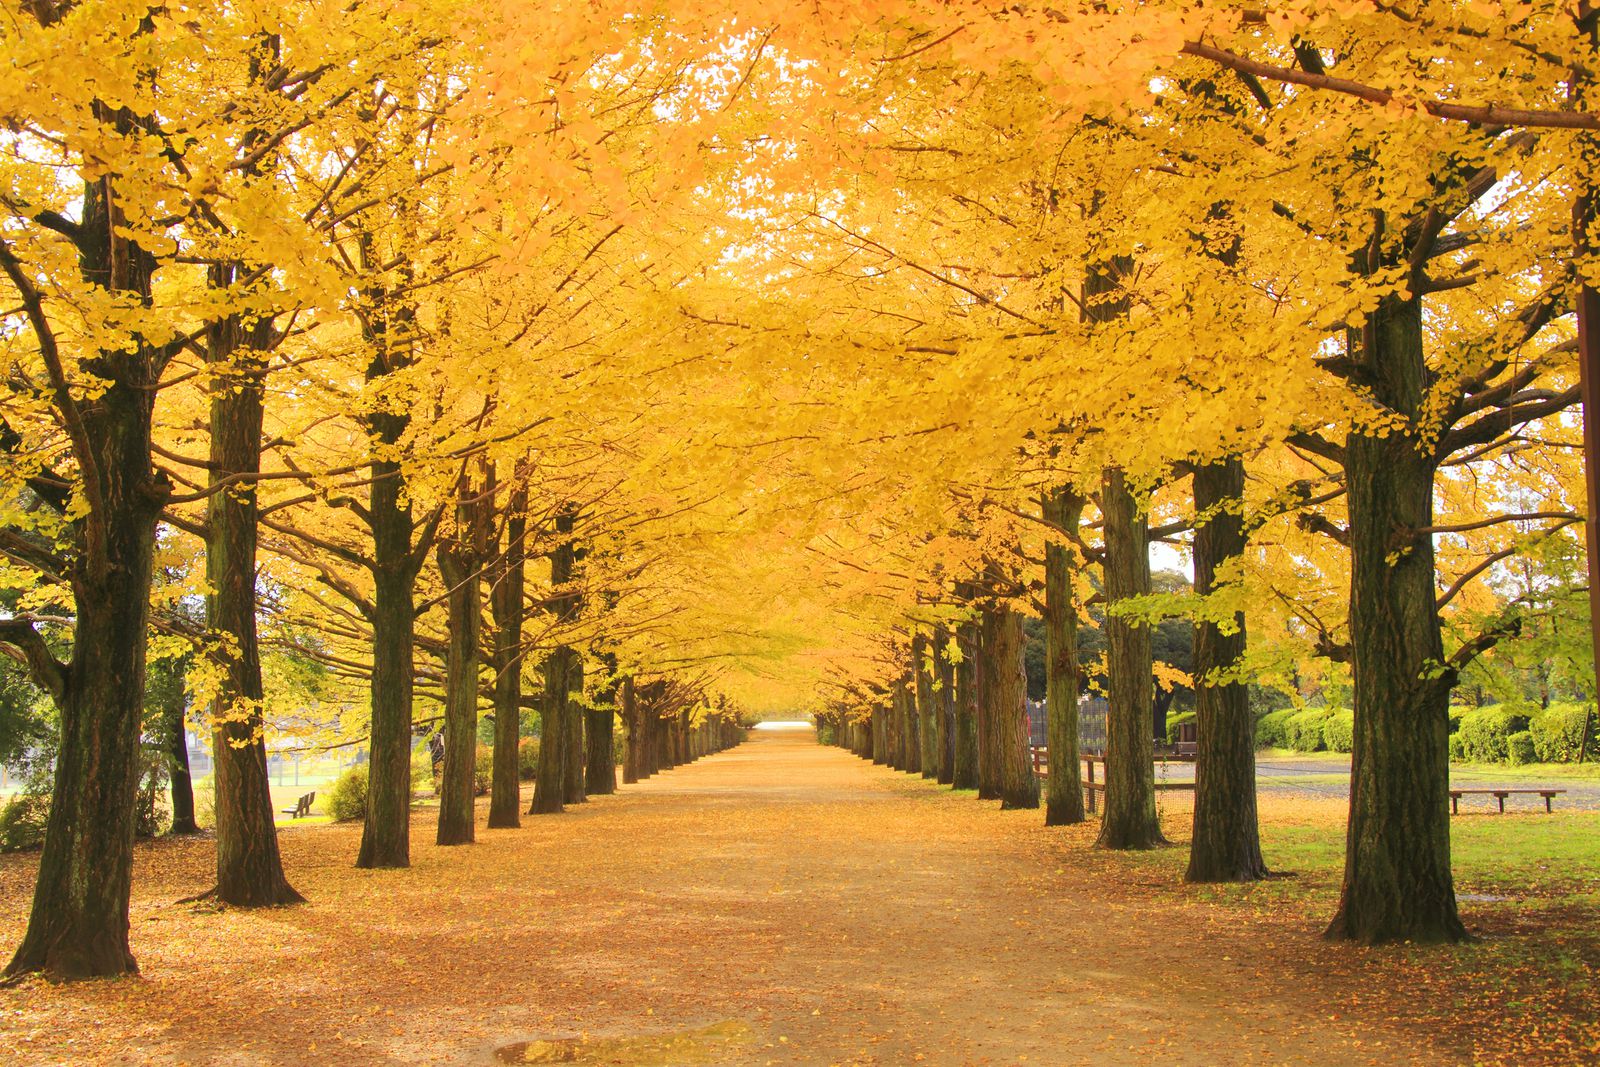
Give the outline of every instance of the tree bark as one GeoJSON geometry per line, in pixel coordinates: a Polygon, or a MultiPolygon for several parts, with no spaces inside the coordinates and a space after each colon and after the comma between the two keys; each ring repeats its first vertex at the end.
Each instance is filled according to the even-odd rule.
{"type": "Polygon", "coordinates": [[[935,702],[933,680],[929,658],[930,642],[925,635],[919,634],[913,640],[912,649],[919,744],[919,768],[923,779],[936,779],[938,774],[938,718],[935,702]]]}
{"type": "Polygon", "coordinates": [[[1009,608],[997,608],[989,659],[990,697],[993,719],[995,757],[998,774],[998,790],[1002,809],[1031,809],[1039,807],[1039,784],[1033,770],[1029,742],[1029,727],[1026,707],[1025,640],[1022,616],[1009,608]]]}
{"type": "Polygon", "coordinates": [[[607,795],[615,793],[617,788],[616,763],[614,754],[615,704],[618,686],[615,680],[616,667],[614,659],[602,665],[612,679],[597,694],[596,702],[598,706],[587,710],[586,715],[587,760],[585,771],[585,791],[592,795],[607,795]]]}
{"type": "Polygon", "coordinates": [[[955,669],[952,787],[956,789],[977,789],[978,783],[977,704],[978,700],[977,673],[981,629],[977,623],[969,622],[958,626],[957,641],[961,658],[955,669]]]}
{"type": "MultiPolygon", "coordinates": [[[[547,814],[563,812],[568,780],[569,746],[581,745],[581,735],[573,738],[569,730],[574,716],[569,706],[574,653],[565,643],[558,643],[545,658],[541,718],[541,740],[534,796],[529,814],[547,814]]],[[[575,517],[571,509],[564,509],[556,517],[555,530],[559,540],[550,551],[552,596],[551,611],[556,615],[558,625],[571,619],[578,611],[577,599],[568,588],[573,579],[576,562],[572,533],[575,517]]]]}
{"type": "Polygon", "coordinates": [[[978,758],[977,783],[978,799],[1000,799],[1002,789],[998,722],[997,685],[1005,685],[999,675],[1005,666],[996,662],[998,642],[1003,640],[999,632],[1003,624],[1002,610],[989,605],[983,609],[979,631],[979,652],[975,665],[976,720],[978,758]]]}
{"type": "MultiPolygon", "coordinates": [[[[1045,547],[1045,611],[1048,765],[1045,825],[1069,825],[1084,822],[1085,812],[1080,772],[1078,713],[1077,611],[1073,596],[1074,557],[1071,548],[1054,538],[1045,547]]],[[[1063,486],[1047,491],[1042,498],[1042,516],[1045,522],[1068,534],[1077,533],[1085,500],[1069,487],[1063,486]]]]}
{"type": "Polygon", "coordinates": [[[1104,813],[1097,845],[1113,849],[1143,849],[1165,844],[1158,822],[1154,788],[1152,717],[1153,668],[1150,630],[1147,624],[1120,616],[1114,610],[1121,601],[1150,593],[1147,522],[1126,487],[1121,470],[1107,469],[1104,474],[1102,492],[1106,618],[1109,706],[1107,718],[1106,787],[1104,813]]]}
{"type": "MultiPolygon", "coordinates": [[[[1260,848],[1257,813],[1254,720],[1249,708],[1247,686],[1233,674],[1246,648],[1245,618],[1236,613],[1227,627],[1205,618],[1195,625],[1194,662],[1198,740],[1192,843],[1187,882],[1243,882],[1264,879],[1268,873],[1260,848]]],[[[1194,590],[1202,598],[1216,591],[1218,569],[1241,559],[1247,546],[1243,521],[1244,464],[1238,457],[1196,467],[1193,477],[1193,494],[1197,525],[1194,536],[1194,590]]]]}
{"type": "Polygon", "coordinates": [[[575,649],[571,649],[567,677],[569,690],[565,704],[566,718],[563,731],[565,767],[564,783],[565,789],[564,799],[567,804],[580,804],[586,801],[586,709],[584,705],[585,678],[582,654],[575,649]]]}
{"type": "MultiPolygon", "coordinates": [[[[224,674],[211,714],[213,729],[217,899],[238,907],[283,905],[304,899],[288,884],[281,860],[267,768],[256,594],[258,507],[255,483],[247,480],[212,495],[206,505],[207,630],[221,637],[209,652],[224,674]]],[[[247,327],[232,316],[207,331],[211,362],[227,367],[213,385],[210,409],[210,477],[214,486],[226,478],[260,471],[266,353],[271,345],[271,328],[266,319],[247,327]]],[[[234,283],[237,267],[212,267],[212,287],[224,290],[234,283]]]]}
{"type": "Polygon", "coordinates": [[[161,739],[164,745],[169,773],[170,795],[173,812],[169,835],[180,836],[199,833],[195,815],[195,805],[186,734],[186,705],[185,680],[187,656],[171,660],[166,669],[155,671],[147,670],[147,693],[161,720],[161,739]]]}
{"type": "Polygon", "coordinates": [[[952,785],[954,780],[955,724],[955,666],[948,658],[949,632],[941,626],[935,632],[933,647],[934,672],[937,681],[936,708],[937,780],[939,784],[952,785]]]}
{"type": "MultiPolygon", "coordinates": [[[[5,975],[41,971],[59,980],[111,976],[138,970],[128,942],[130,889],[139,767],[139,738],[145,693],[146,648],[156,520],[171,487],[152,467],[151,430],[156,388],[166,356],[135,338],[136,351],[105,351],[83,362],[85,371],[105,385],[91,405],[57,397],[57,406],[70,405],[79,421],[72,446],[79,465],[93,470],[94,482],[82,486],[83,511],[68,520],[74,550],[70,571],[76,624],[70,663],[59,664],[31,626],[19,634],[35,676],[54,697],[60,713],[60,740],[51,805],[27,929],[5,975]]],[[[120,231],[111,175],[86,182],[78,247],[83,280],[122,298],[149,303],[155,259],[120,231]]],[[[132,113],[104,108],[118,134],[129,134],[135,122],[132,113]]],[[[29,315],[44,317],[42,301],[29,315]]]]}
{"type": "MultiPolygon", "coordinates": [[[[440,804],[435,844],[445,847],[475,842],[475,775],[477,732],[477,712],[481,611],[481,600],[478,561],[469,544],[475,516],[468,506],[457,506],[457,536],[442,542],[436,552],[441,575],[445,583],[448,626],[444,732],[445,752],[439,790],[440,804]]],[[[457,485],[462,501],[472,496],[471,484],[464,476],[457,485]]]]}
{"type": "Polygon", "coordinates": [[[526,489],[523,471],[518,471],[518,483],[508,499],[504,549],[497,564],[489,601],[495,626],[490,664],[495,673],[494,702],[493,772],[488,827],[493,828],[515,828],[520,826],[521,761],[522,639],[526,560],[526,489]]]}
{"type": "Polygon", "coordinates": [[[632,784],[640,781],[643,751],[642,726],[634,680],[630,677],[623,679],[621,687],[621,702],[625,733],[625,754],[623,776],[623,784],[632,784]]]}
{"type": "MultiPolygon", "coordinates": [[[[1406,532],[1431,528],[1435,463],[1431,445],[1410,432],[1395,431],[1384,437],[1353,431],[1345,443],[1345,461],[1352,573],[1349,617],[1353,651],[1355,723],[1345,870],[1340,904],[1327,936],[1367,943],[1394,941],[1453,942],[1468,936],[1457,912],[1451,868],[1448,803],[1448,701],[1455,673],[1445,667],[1436,597],[1432,535],[1406,532]]],[[[1420,425],[1428,392],[1420,299],[1389,296],[1370,314],[1364,330],[1350,342],[1379,402],[1420,425]]]]}

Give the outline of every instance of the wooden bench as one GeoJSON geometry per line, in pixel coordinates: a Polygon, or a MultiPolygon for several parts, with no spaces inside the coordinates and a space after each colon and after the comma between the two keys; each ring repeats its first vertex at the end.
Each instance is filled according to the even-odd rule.
{"type": "Polygon", "coordinates": [[[311,812],[311,807],[316,795],[314,791],[300,797],[292,808],[281,809],[281,813],[290,815],[296,819],[303,816],[309,816],[311,812]]]}
{"type": "Polygon", "coordinates": [[[1489,788],[1457,789],[1453,787],[1450,791],[1452,815],[1459,814],[1459,799],[1465,795],[1492,795],[1497,799],[1499,812],[1504,814],[1506,797],[1513,794],[1536,794],[1543,797],[1548,814],[1553,811],[1552,802],[1554,796],[1565,793],[1566,789],[1520,788],[1507,788],[1501,789],[1489,788]]]}

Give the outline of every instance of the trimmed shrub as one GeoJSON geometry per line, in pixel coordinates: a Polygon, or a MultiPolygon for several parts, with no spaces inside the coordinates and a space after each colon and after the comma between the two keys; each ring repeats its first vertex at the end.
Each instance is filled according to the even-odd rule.
{"type": "Polygon", "coordinates": [[[368,766],[364,763],[351,768],[338,777],[328,789],[324,799],[325,812],[333,821],[343,822],[365,819],[368,787],[368,766]]]}
{"type": "Polygon", "coordinates": [[[0,852],[12,852],[36,848],[42,845],[50,808],[50,797],[47,793],[24,792],[16,796],[0,808],[0,852]]]}
{"type": "Polygon", "coordinates": [[[540,747],[540,738],[532,736],[520,738],[518,749],[518,757],[519,777],[526,782],[536,779],[540,747]]]}
{"type": "Polygon", "coordinates": [[[1450,733],[1448,740],[1448,758],[1451,763],[1458,763],[1467,762],[1462,738],[1459,733],[1450,733]]]}
{"type": "Polygon", "coordinates": [[[1166,739],[1169,744],[1176,744],[1178,740],[1180,727],[1186,723],[1195,722],[1198,713],[1194,711],[1187,711],[1177,714],[1168,716],[1166,724],[1166,739]]]}
{"type": "Polygon", "coordinates": [[[1463,755],[1468,762],[1503,763],[1509,759],[1508,740],[1511,735],[1528,729],[1529,723],[1527,716],[1500,706],[1472,710],[1462,717],[1458,735],[1461,739],[1463,755]]]}
{"type": "Polygon", "coordinates": [[[1271,712],[1261,718],[1256,724],[1256,745],[1261,748],[1282,748],[1289,747],[1285,733],[1285,727],[1289,719],[1299,713],[1298,709],[1291,708],[1271,712]]]}
{"type": "Polygon", "coordinates": [[[1459,731],[1463,717],[1476,709],[1463,706],[1451,706],[1448,710],[1448,732],[1453,735],[1459,731]]]}
{"type": "Polygon", "coordinates": [[[1333,709],[1323,708],[1314,708],[1301,711],[1290,717],[1285,724],[1284,729],[1286,747],[1301,752],[1310,752],[1321,751],[1325,747],[1324,734],[1324,725],[1333,714],[1333,709]]]}
{"type": "Polygon", "coordinates": [[[1527,731],[1520,731],[1507,737],[1508,763],[1515,765],[1522,765],[1535,762],[1537,757],[1534,743],[1531,733],[1527,731]]]}
{"type": "Polygon", "coordinates": [[[1553,704],[1548,708],[1534,714],[1528,726],[1539,762],[1575,762],[1583,748],[1584,725],[1587,718],[1590,723],[1587,750],[1590,759],[1600,754],[1600,714],[1588,719],[1588,709],[1582,705],[1564,704],[1553,704]]]}
{"type": "Polygon", "coordinates": [[[1349,709],[1336,709],[1323,723],[1323,734],[1325,747],[1329,752],[1350,753],[1353,749],[1353,738],[1354,720],[1353,711],[1349,709]]]}

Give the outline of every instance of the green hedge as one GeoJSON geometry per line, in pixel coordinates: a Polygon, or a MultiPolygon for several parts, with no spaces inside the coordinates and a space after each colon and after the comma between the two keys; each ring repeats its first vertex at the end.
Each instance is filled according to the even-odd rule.
{"type": "Polygon", "coordinates": [[[1587,759],[1600,759],[1600,715],[1589,716],[1589,709],[1582,705],[1566,704],[1552,704],[1547,708],[1534,714],[1528,727],[1538,762],[1575,762],[1583,748],[1584,725],[1588,721],[1587,759]]]}
{"type": "Polygon", "coordinates": [[[1256,723],[1256,744],[1262,748],[1285,748],[1289,747],[1285,733],[1285,727],[1289,719],[1299,713],[1299,709],[1289,708],[1268,713],[1256,723]]]}
{"type": "Polygon", "coordinates": [[[518,757],[519,777],[525,781],[534,780],[537,776],[540,747],[540,738],[533,736],[528,736],[520,739],[518,749],[518,757]]]}
{"type": "Polygon", "coordinates": [[[1521,765],[1536,762],[1536,748],[1531,733],[1527,731],[1520,731],[1510,735],[1507,739],[1508,758],[1507,762],[1513,765],[1521,765]]]}
{"type": "Polygon", "coordinates": [[[1284,731],[1287,747],[1300,752],[1322,751],[1325,747],[1324,726],[1333,714],[1335,709],[1325,708],[1309,708],[1292,715],[1285,725],[1284,731]]]}
{"type": "Polygon", "coordinates": [[[364,763],[351,768],[338,777],[328,789],[324,799],[324,809],[331,819],[338,822],[357,821],[365,818],[366,813],[368,786],[368,765],[364,763]]]}
{"type": "Polygon", "coordinates": [[[1353,734],[1354,720],[1353,711],[1349,709],[1336,709],[1325,721],[1323,727],[1324,745],[1329,752],[1350,753],[1353,748],[1353,734]]]}
{"type": "Polygon", "coordinates": [[[1504,706],[1492,706],[1469,711],[1461,717],[1457,736],[1461,739],[1460,746],[1463,758],[1469,762],[1492,763],[1506,763],[1509,759],[1509,739],[1511,735],[1528,730],[1529,720],[1528,715],[1504,706]]]}

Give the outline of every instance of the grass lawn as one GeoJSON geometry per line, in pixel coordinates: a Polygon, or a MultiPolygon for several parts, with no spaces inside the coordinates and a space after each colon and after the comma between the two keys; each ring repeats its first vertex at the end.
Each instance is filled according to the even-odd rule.
{"type": "MultiPolygon", "coordinates": [[[[1399,945],[1368,949],[1345,946],[1329,954],[1333,966],[1374,967],[1416,990],[1415,1015],[1462,1031],[1525,1035],[1526,1046],[1513,1056],[1478,1048],[1473,1062],[1569,1063],[1600,1062],[1600,812],[1466,814],[1450,820],[1455,883],[1462,917],[1477,940],[1456,946],[1399,945]]],[[[1190,905],[1240,911],[1314,935],[1334,914],[1342,877],[1346,805],[1343,800],[1261,798],[1262,850],[1273,877],[1252,885],[1193,886],[1181,884],[1189,849],[1180,847],[1124,856],[1190,905]]],[[[1192,815],[1187,803],[1163,803],[1163,824],[1170,840],[1186,847],[1192,815]]]]}

